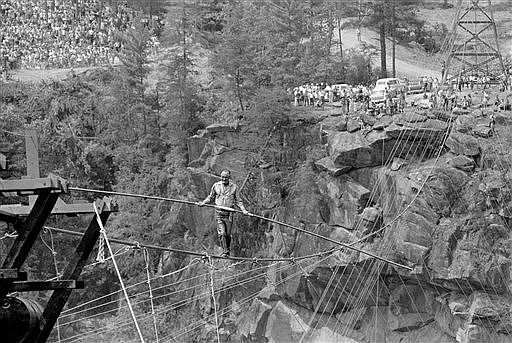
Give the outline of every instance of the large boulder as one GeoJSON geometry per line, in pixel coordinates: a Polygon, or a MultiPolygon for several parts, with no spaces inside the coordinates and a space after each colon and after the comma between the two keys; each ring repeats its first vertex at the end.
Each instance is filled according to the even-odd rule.
{"type": "Polygon", "coordinates": [[[339,132],[328,137],[328,151],[331,158],[336,164],[343,165],[347,165],[356,168],[371,166],[375,165],[375,161],[372,157],[372,150],[364,137],[358,132],[352,134],[348,132],[339,132]]]}
{"type": "Polygon", "coordinates": [[[360,342],[348,337],[343,336],[335,332],[327,327],[323,327],[318,330],[316,330],[313,334],[308,340],[309,343],[356,343],[360,342]]]}
{"type": "Polygon", "coordinates": [[[461,155],[459,155],[450,160],[449,164],[455,168],[456,168],[466,172],[470,172],[474,170],[475,166],[475,160],[469,157],[461,155]]]}
{"type": "Polygon", "coordinates": [[[349,166],[344,166],[336,165],[329,156],[328,156],[316,161],[315,162],[315,167],[320,171],[325,171],[330,175],[334,177],[340,176],[341,175],[349,171],[349,170],[353,168],[349,166]]]}
{"type": "Polygon", "coordinates": [[[352,133],[361,129],[361,123],[359,120],[351,118],[350,117],[347,121],[347,131],[350,133],[352,133]]]}
{"type": "Polygon", "coordinates": [[[425,285],[415,285],[411,284],[407,285],[403,284],[398,286],[391,292],[389,300],[389,309],[388,324],[390,329],[396,331],[410,331],[415,330],[434,321],[433,303],[434,299],[434,291],[425,285]]]}
{"type": "Polygon", "coordinates": [[[428,120],[417,122],[402,122],[398,124],[395,122],[384,130],[391,137],[399,139],[432,141],[434,142],[442,138],[446,132],[447,128],[447,123],[443,121],[434,119],[426,119],[428,120]]]}
{"type": "Polygon", "coordinates": [[[463,155],[467,156],[472,157],[478,156],[481,152],[481,148],[479,142],[475,137],[462,133],[456,131],[452,131],[446,141],[445,146],[450,149],[450,151],[456,155],[463,155]]]}
{"type": "Polygon", "coordinates": [[[473,135],[484,138],[488,138],[492,136],[494,132],[493,133],[493,129],[489,126],[485,125],[478,125],[471,131],[473,131],[473,135]]]}
{"type": "Polygon", "coordinates": [[[346,131],[347,129],[347,117],[345,116],[338,116],[336,117],[330,116],[321,121],[319,124],[322,131],[346,131]]]}
{"type": "Polygon", "coordinates": [[[424,122],[429,118],[421,114],[414,112],[405,112],[407,113],[398,114],[393,117],[394,122],[399,125],[406,125],[410,123],[424,122]]]}
{"type": "Polygon", "coordinates": [[[379,130],[372,130],[365,135],[365,138],[368,143],[369,146],[377,152],[379,152],[383,151],[384,146],[384,150],[395,142],[396,141],[390,142],[393,138],[388,135],[387,135],[385,131],[379,130]]]}
{"type": "Polygon", "coordinates": [[[510,298],[480,291],[468,293],[452,292],[436,298],[437,301],[435,319],[443,331],[452,336],[460,343],[469,343],[492,342],[503,343],[512,341],[510,317],[511,312],[510,307],[510,298]]]}
{"type": "Polygon", "coordinates": [[[257,339],[265,336],[266,330],[267,320],[270,313],[272,309],[272,306],[258,299],[254,299],[251,306],[249,307],[248,311],[244,311],[242,315],[239,319],[237,325],[238,329],[238,333],[243,337],[251,341],[253,341],[257,339]]]}
{"type": "Polygon", "coordinates": [[[278,301],[269,314],[265,334],[268,343],[282,343],[291,342],[289,343],[297,342],[301,339],[302,335],[306,333],[309,328],[307,321],[300,317],[298,310],[289,304],[286,304],[282,301],[278,301]]]}
{"type": "Polygon", "coordinates": [[[384,224],[394,222],[391,226],[384,231],[385,237],[392,240],[395,244],[394,250],[400,253],[405,260],[415,263],[420,263],[426,254],[433,246],[433,233],[438,223],[439,218],[450,215],[450,211],[460,200],[460,193],[463,188],[468,177],[465,173],[449,166],[426,165],[420,167],[410,168],[406,171],[398,171],[394,172],[386,168],[380,169],[379,182],[375,190],[375,201],[383,206],[384,224]]]}
{"type": "Polygon", "coordinates": [[[356,221],[358,213],[365,207],[370,195],[370,191],[347,175],[342,175],[336,178],[330,177],[324,177],[319,180],[319,187],[320,193],[324,195],[329,206],[329,213],[328,224],[332,226],[341,226],[347,228],[352,228],[356,221]]]}
{"type": "Polygon", "coordinates": [[[389,126],[393,123],[393,117],[389,116],[384,116],[380,118],[373,124],[373,129],[378,130],[382,130],[389,126]]]}

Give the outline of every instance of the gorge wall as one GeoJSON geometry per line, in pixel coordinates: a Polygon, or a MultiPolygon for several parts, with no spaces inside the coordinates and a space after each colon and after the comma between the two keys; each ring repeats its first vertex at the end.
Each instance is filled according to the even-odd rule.
{"type": "MultiPolygon", "coordinates": [[[[316,158],[300,176],[296,191],[283,195],[274,182],[283,171],[270,161],[248,162],[246,153],[234,147],[241,134],[240,128],[214,124],[189,140],[190,172],[189,196],[203,198],[222,169],[231,169],[237,183],[242,185],[250,170],[252,176],[243,195],[251,210],[367,251],[410,268],[397,267],[345,248],[332,251],[338,245],[277,225],[273,225],[245,217],[237,217],[235,225],[239,228],[235,252],[238,256],[261,257],[296,257],[296,263],[284,262],[268,266],[265,280],[256,284],[260,292],[237,315],[222,322],[222,339],[250,342],[512,342],[510,301],[511,235],[509,227],[512,205],[509,141],[510,112],[494,112],[496,127],[492,123],[491,111],[475,110],[448,117],[442,113],[414,111],[393,116],[349,118],[334,112],[314,120],[299,118],[291,121],[288,133],[282,140],[284,154],[278,158],[293,166],[293,160],[303,158],[305,146],[322,147],[323,156],[316,158]],[[320,252],[327,253],[310,259],[298,258],[320,252]]],[[[176,221],[164,224],[202,239],[212,236],[215,226],[212,213],[188,206],[173,206],[176,221]]],[[[230,306],[235,301],[227,290],[219,300],[220,306],[230,306]]]]}

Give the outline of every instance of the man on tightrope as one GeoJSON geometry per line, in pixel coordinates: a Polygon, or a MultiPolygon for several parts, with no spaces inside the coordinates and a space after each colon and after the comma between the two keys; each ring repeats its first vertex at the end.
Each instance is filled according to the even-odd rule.
{"type": "Polygon", "coordinates": [[[235,205],[242,211],[244,215],[248,215],[249,213],[245,208],[238,196],[238,187],[230,179],[230,171],[224,169],[221,173],[221,181],[214,183],[208,196],[202,201],[197,204],[200,206],[214,202],[217,207],[216,209],[217,231],[221,247],[223,250],[222,256],[229,257],[231,238],[233,220],[232,211],[220,207],[231,208],[235,205]]]}

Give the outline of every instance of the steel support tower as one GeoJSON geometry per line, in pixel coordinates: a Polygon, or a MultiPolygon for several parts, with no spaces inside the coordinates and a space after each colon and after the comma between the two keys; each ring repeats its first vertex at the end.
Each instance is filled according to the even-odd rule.
{"type": "Polygon", "coordinates": [[[495,80],[502,79],[506,81],[505,72],[505,68],[499,46],[497,29],[493,14],[491,0],[458,0],[456,10],[452,31],[448,39],[446,55],[444,62],[443,82],[454,80],[461,76],[466,76],[470,75],[481,76],[485,75],[495,80]],[[481,3],[487,3],[484,8],[481,3]]]}

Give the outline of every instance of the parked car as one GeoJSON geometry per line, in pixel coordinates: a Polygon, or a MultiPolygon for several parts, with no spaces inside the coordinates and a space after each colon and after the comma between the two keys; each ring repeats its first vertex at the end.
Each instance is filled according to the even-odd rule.
{"type": "Polygon", "coordinates": [[[403,85],[398,78],[385,78],[377,80],[376,84],[370,95],[370,101],[377,103],[384,102],[386,99],[386,88],[389,99],[397,96],[398,92],[402,89],[403,85]]]}
{"type": "Polygon", "coordinates": [[[413,94],[422,93],[423,91],[423,83],[422,78],[423,80],[424,76],[421,76],[414,79],[410,80],[409,80],[408,84],[407,93],[409,94],[413,94]]]}
{"type": "Polygon", "coordinates": [[[339,91],[350,88],[351,87],[347,84],[333,84],[332,87],[333,88],[337,90],[338,91],[339,91]]]}
{"type": "Polygon", "coordinates": [[[384,102],[386,99],[386,92],[385,88],[376,88],[371,92],[370,97],[370,101],[377,104],[378,103],[384,102]]]}

